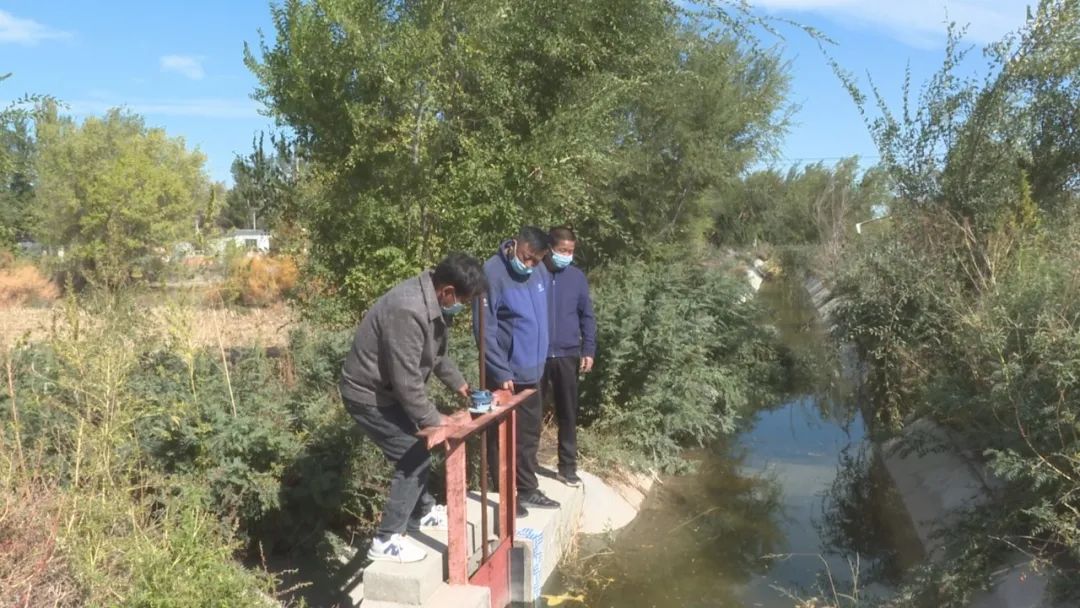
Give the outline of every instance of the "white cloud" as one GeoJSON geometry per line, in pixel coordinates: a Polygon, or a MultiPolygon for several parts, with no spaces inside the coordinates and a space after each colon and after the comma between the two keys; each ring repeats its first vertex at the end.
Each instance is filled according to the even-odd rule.
{"type": "Polygon", "coordinates": [[[194,80],[199,80],[203,78],[205,74],[202,64],[202,57],[186,55],[165,55],[160,58],[160,67],[163,72],[175,72],[194,80]]]}
{"type": "Polygon", "coordinates": [[[968,27],[965,38],[971,42],[986,43],[1000,39],[1003,35],[1021,26],[1024,22],[1027,7],[1037,0],[781,0],[753,0],[753,5],[769,10],[814,13],[850,20],[856,23],[884,30],[905,43],[922,47],[942,45],[947,21],[954,21],[959,25],[968,27]]]}
{"type": "Polygon", "coordinates": [[[16,17],[6,11],[0,10],[0,43],[11,43],[32,46],[42,41],[69,38],[71,33],[56,30],[30,19],[16,17]]]}
{"type": "Polygon", "coordinates": [[[66,104],[70,112],[78,116],[100,115],[115,107],[121,107],[138,114],[149,116],[179,116],[209,118],[259,118],[259,106],[255,101],[243,99],[207,98],[177,99],[138,99],[119,102],[97,98],[70,101],[66,104]]]}

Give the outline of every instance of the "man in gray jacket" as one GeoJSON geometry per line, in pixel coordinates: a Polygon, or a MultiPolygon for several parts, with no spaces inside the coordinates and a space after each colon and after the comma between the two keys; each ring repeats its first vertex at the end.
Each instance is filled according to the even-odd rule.
{"type": "Polygon", "coordinates": [[[368,553],[370,559],[404,562],[420,561],[426,554],[423,549],[405,541],[404,532],[424,528],[446,529],[446,508],[438,505],[426,490],[431,458],[425,442],[416,437],[418,429],[444,424],[445,420],[428,397],[426,387],[431,374],[462,396],[468,398],[469,388],[460,371],[447,355],[450,320],[487,289],[487,281],[479,261],[464,254],[452,253],[434,269],[402,282],[381,297],[364,316],[357,330],[352,347],[344,363],[340,388],[346,409],[365,433],[381,450],[394,467],[394,473],[377,535],[368,553]]]}

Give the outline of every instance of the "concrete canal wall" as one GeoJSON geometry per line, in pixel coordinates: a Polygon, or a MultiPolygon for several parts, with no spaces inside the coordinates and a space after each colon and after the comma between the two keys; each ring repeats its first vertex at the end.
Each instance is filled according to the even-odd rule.
{"type": "MultiPolygon", "coordinates": [[[[927,419],[919,419],[907,425],[900,436],[876,446],[907,512],[927,558],[938,563],[945,558],[940,534],[971,508],[987,504],[1003,486],[974,456],[962,448],[960,442],[946,429],[927,419]],[[911,450],[904,447],[915,442],[929,447],[924,450],[911,450]]],[[[1037,570],[1030,557],[1016,551],[996,571],[992,589],[977,595],[970,608],[1056,608],[1049,600],[1047,573],[1037,570]]],[[[833,297],[826,283],[816,277],[808,277],[803,284],[826,326],[831,330],[835,327],[832,314],[840,302],[833,297]]]]}

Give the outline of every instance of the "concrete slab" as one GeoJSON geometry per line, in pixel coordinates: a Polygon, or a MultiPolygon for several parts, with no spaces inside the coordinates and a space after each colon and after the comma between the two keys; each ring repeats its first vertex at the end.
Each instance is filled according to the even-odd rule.
{"type": "MultiPolygon", "coordinates": [[[[922,454],[915,452],[904,456],[896,452],[900,439],[887,442],[883,448],[883,459],[910,516],[924,549],[931,560],[941,560],[943,556],[940,538],[934,534],[948,527],[964,509],[988,503],[993,493],[984,480],[988,477],[963,451],[954,447],[956,443],[945,430],[926,420],[920,420],[906,427],[905,436],[920,437],[936,450],[922,454]]],[[[977,595],[970,604],[971,608],[1054,608],[1048,599],[1048,578],[1045,572],[1038,571],[1027,557],[1017,553],[995,578],[994,586],[991,590],[977,595]]]]}
{"type": "Polygon", "coordinates": [[[404,605],[420,606],[440,587],[444,580],[444,566],[443,551],[433,544],[418,542],[414,539],[409,542],[423,547],[427,554],[426,558],[419,562],[403,564],[381,561],[374,562],[365,569],[363,577],[365,600],[392,602],[404,605]]]}
{"type": "MultiPolygon", "coordinates": [[[[930,559],[940,559],[941,542],[936,533],[949,526],[954,520],[957,512],[984,503],[987,496],[985,486],[968,462],[951,450],[939,450],[923,453],[914,452],[905,455],[898,452],[901,439],[894,439],[883,445],[883,461],[892,478],[910,516],[916,532],[930,559]]],[[[929,442],[950,445],[944,431],[928,420],[918,420],[904,430],[907,437],[923,437],[929,442]]]]}
{"type": "Polygon", "coordinates": [[[747,280],[753,291],[759,291],[764,281],[762,276],[759,271],[753,268],[748,268],[745,273],[747,280]]]}
{"type": "MultiPolygon", "coordinates": [[[[424,608],[490,608],[490,593],[487,588],[468,585],[458,586],[452,586],[442,583],[423,604],[424,608]]],[[[366,600],[362,603],[362,608],[415,608],[411,605],[385,601],[366,600]]]]}
{"type": "MultiPolygon", "coordinates": [[[[579,471],[579,475],[582,479],[584,490],[584,501],[580,532],[587,534],[601,534],[619,530],[627,525],[636,517],[647,492],[630,486],[619,487],[608,483],[591,473],[579,471]]],[[[651,477],[647,484],[651,485],[651,477]]]]}
{"type": "Polygon", "coordinates": [[[512,599],[516,601],[533,602],[539,598],[543,585],[554,572],[559,562],[573,543],[578,529],[583,507],[585,491],[583,487],[572,488],[548,477],[539,477],[540,488],[545,494],[561,503],[560,509],[530,509],[527,517],[518,519],[515,540],[516,549],[512,557],[512,592],[512,599]]]}
{"type": "MultiPolygon", "coordinates": [[[[522,597],[532,593],[531,599],[537,599],[543,584],[553,572],[576,534],[581,513],[584,493],[583,488],[571,488],[551,478],[540,477],[540,487],[549,496],[562,503],[561,509],[531,509],[528,516],[519,519],[515,536],[519,572],[528,571],[527,580],[519,579],[529,591],[519,593],[522,597]]],[[[375,562],[364,571],[364,608],[431,607],[442,596],[447,574],[445,557],[447,537],[446,532],[425,532],[411,535],[410,542],[423,546],[428,553],[426,560],[412,564],[395,564],[387,562],[375,562]]],[[[470,572],[478,568],[481,552],[481,500],[478,492],[469,492],[467,505],[468,537],[472,552],[470,572]]],[[[487,505],[489,509],[489,544],[498,540],[495,526],[498,494],[489,493],[487,505]]]]}

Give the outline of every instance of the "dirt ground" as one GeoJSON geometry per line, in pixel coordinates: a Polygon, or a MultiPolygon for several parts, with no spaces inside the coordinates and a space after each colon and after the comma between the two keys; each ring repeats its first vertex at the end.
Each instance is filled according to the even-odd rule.
{"type": "MultiPolygon", "coordinates": [[[[266,347],[281,346],[286,343],[290,329],[298,323],[298,315],[285,305],[259,309],[216,309],[201,307],[191,307],[179,309],[162,306],[152,306],[146,310],[154,325],[164,331],[169,323],[179,323],[191,335],[194,342],[202,346],[218,346],[218,335],[224,347],[256,345],[266,347]]],[[[0,308],[0,347],[5,348],[24,338],[30,341],[37,341],[47,339],[52,329],[63,317],[63,311],[59,308],[16,308],[0,308]]]]}

